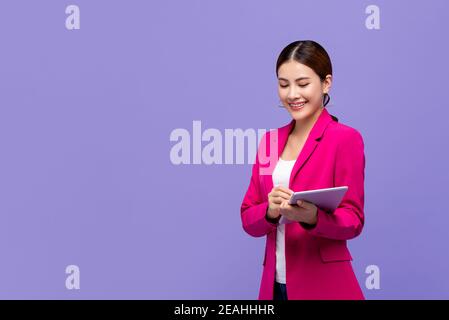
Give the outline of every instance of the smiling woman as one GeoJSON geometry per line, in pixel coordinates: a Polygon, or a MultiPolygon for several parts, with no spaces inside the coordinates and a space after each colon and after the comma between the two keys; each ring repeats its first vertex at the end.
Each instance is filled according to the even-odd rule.
{"type": "Polygon", "coordinates": [[[279,98],[292,119],[289,124],[266,133],[262,140],[269,142],[265,147],[269,155],[274,148],[279,154],[270,165],[271,171],[264,170],[259,151],[253,166],[251,179],[240,209],[243,229],[250,235],[256,237],[266,236],[266,243],[259,299],[365,299],[351,266],[352,257],[345,242],[359,235],[364,225],[364,179],[365,159],[363,138],[357,130],[338,122],[337,118],[329,114],[325,107],[330,100],[329,93],[332,83],[332,66],[329,56],[322,46],[312,40],[294,42],[285,47],[280,54],[276,66],[279,98]],[[348,190],[337,208],[329,213],[306,200],[291,206],[288,202],[293,192],[336,187],[348,186],[348,190]],[[282,215],[295,223],[278,224],[282,215]],[[274,132],[278,139],[270,139],[274,132]]]}
{"type": "Polygon", "coordinates": [[[311,117],[316,116],[316,111],[321,107],[325,107],[330,101],[329,91],[332,84],[332,66],[331,61],[327,53],[322,46],[315,42],[311,41],[305,41],[300,44],[296,43],[291,44],[285,48],[278,58],[276,65],[276,75],[278,79],[278,93],[283,106],[286,107],[293,118],[304,123],[308,122],[312,125],[312,121],[305,121],[311,117]]]}

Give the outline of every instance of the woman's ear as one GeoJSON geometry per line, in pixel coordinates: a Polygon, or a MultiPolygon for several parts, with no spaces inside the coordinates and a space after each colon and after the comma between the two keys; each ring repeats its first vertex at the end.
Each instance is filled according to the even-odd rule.
{"type": "Polygon", "coordinates": [[[332,75],[328,74],[324,80],[323,83],[323,94],[325,93],[329,93],[330,90],[332,85],[332,75]]]}

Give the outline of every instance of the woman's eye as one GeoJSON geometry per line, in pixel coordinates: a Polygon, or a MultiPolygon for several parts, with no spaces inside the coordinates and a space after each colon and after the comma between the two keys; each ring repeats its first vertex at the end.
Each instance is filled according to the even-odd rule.
{"type": "MultiPolygon", "coordinates": [[[[288,87],[288,85],[280,85],[280,87],[284,88],[288,87]]],[[[298,85],[301,87],[305,87],[309,84],[305,84],[303,85],[298,85]]]]}

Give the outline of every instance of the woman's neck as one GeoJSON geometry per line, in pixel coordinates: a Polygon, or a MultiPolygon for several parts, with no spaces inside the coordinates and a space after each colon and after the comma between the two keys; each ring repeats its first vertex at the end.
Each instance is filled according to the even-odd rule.
{"type": "Polygon", "coordinates": [[[295,138],[301,139],[305,139],[309,134],[324,108],[325,107],[319,107],[316,112],[306,119],[304,119],[296,120],[295,126],[291,133],[295,138]]]}

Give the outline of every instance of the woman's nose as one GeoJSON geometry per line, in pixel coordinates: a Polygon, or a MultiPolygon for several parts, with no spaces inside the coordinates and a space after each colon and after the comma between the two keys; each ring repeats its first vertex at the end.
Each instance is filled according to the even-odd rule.
{"type": "Polygon", "coordinates": [[[297,100],[299,96],[299,92],[297,92],[297,91],[293,89],[289,91],[288,96],[287,96],[290,101],[292,101],[297,100]]]}

